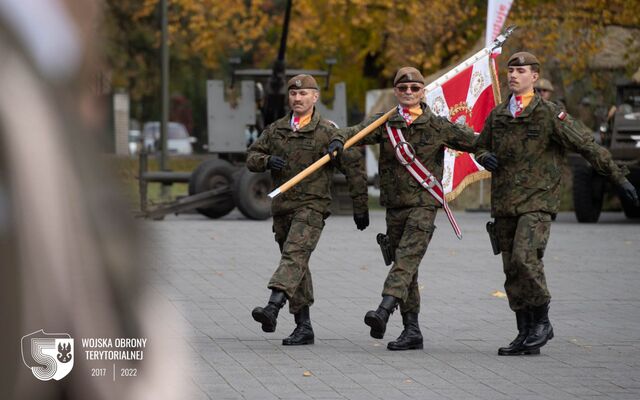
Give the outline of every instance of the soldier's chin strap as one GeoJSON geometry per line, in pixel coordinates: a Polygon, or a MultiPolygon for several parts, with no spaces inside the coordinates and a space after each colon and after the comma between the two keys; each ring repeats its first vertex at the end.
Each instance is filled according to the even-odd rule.
{"type": "Polygon", "coordinates": [[[411,144],[406,141],[400,129],[390,126],[388,121],[385,126],[389,138],[394,149],[395,155],[398,160],[407,170],[410,174],[423,188],[427,190],[436,201],[441,204],[454,231],[458,239],[462,239],[461,231],[452,212],[447,204],[442,185],[416,157],[415,152],[411,144]]]}

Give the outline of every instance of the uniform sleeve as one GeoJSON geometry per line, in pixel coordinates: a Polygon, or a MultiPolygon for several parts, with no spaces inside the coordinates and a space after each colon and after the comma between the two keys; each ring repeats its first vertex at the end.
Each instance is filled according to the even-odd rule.
{"type": "Polygon", "coordinates": [[[453,123],[441,117],[436,117],[436,125],[444,136],[445,145],[450,148],[455,150],[473,153],[475,150],[474,143],[476,139],[473,129],[465,125],[453,123]]]}
{"type": "MultiPolygon", "coordinates": [[[[344,143],[350,138],[354,136],[363,129],[372,123],[384,114],[380,113],[373,116],[367,119],[356,125],[336,130],[331,140],[337,139],[344,143]]],[[[381,136],[381,132],[380,128],[375,129],[375,130],[358,142],[358,144],[373,144],[380,143],[381,136]]]]}
{"type": "Polygon", "coordinates": [[[344,151],[341,160],[341,164],[339,168],[346,176],[349,192],[353,202],[354,213],[363,213],[368,211],[368,195],[367,178],[364,155],[360,147],[356,146],[348,149],[344,151]]]}
{"type": "Polygon", "coordinates": [[[487,154],[491,152],[492,131],[491,127],[492,123],[492,117],[493,113],[489,113],[491,114],[486,118],[484,126],[482,132],[474,138],[473,150],[474,156],[476,160],[480,160],[487,154]]]}
{"type": "Polygon", "coordinates": [[[268,126],[255,142],[248,148],[246,164],[248,169],[253,172],[264,172],[267,168],[267,163],[270,156],[270,147],[269,143],[272,132],[272,126],[268,126]]]}
{"type": "Polygon", "coordinates": [[[609,151],[595,142],[591,131],[578,121],[559,108],[554,110],[553,124],[554,122],[554,139],[565,148],[576,152],[583,156],[593,167],[599,174],[609,178],[615,183],[619,185],[625,181],[625,175],[629,174],[626,167],[621,168],[617,166],[613,160],[609,151]]]}

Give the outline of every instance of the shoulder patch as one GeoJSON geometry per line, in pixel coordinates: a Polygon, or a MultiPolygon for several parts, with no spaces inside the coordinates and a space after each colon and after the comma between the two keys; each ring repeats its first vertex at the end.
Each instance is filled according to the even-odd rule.
{"type": "Polygon", "coordinates": [[[557,118],[562,121],[564,121],[566,119],[567,115],[567,113],[563,111],[562,111],[557,114],[557,118]]]}

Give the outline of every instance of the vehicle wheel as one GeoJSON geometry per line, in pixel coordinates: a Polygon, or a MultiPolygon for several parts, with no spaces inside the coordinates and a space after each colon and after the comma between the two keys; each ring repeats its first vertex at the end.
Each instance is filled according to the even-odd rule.
{"type": "Polygon", "coordinates": [[[593,223],[598,221],[602,207],[604,195],[604,178],[594,172],[590,166],[578,165],[573,169],[573,202],[577,220],[582,223],[593,223]]]}
{"type": "MultiPolygon", "coordinates": [[[[232,187],[233,183],[232,175],[235,168],[228,162],[221,159],[212,159],[202,163],[192,172],[188,187],[189,196],[224,186],[232,187]]],[[[232,211],[235,206],[232,194],[229,193],[209,207],[196,209],[199,213],[213,219],[222,217],[232,211]]]]}
{"type": "Polygon", "coordinates": [[[272,182],[269,172],[255,173],[245,169],[239,173],[234,182],[233,198],[238,208],[247,218],[255,220],[263,220],[268,219],[271,215],[271,200],[268,196],[272,186],[272,182]]]}

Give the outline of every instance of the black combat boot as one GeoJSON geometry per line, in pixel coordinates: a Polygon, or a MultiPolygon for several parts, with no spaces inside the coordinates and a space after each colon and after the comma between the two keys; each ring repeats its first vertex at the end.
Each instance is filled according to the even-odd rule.
{"type": "Polygon", "coordinates": [[[274,332],[276,327],[279,310],[285,305],[286,299],[285,293],[281,291],[273,289],[267,305],[264,307],[257,307],[253,309],[252,314],[254,320],[262,324],[262,330],[265,332],[274,332]]]}
{"type": "Polygon", "coordinates": [[[390,316],[393,312],[398,303],[398,299],[389,295],[384,295],[380,304],[376,311],[372,310],[366,313],[364,320],[365,324],[371,327],[370,334],[373,338],[382,339],[386,330],[386,325],[390,316]]]}
{"type": "Polygon", "coordinates": [[[308,306],[304,306],[298,313],[294,314],[296,325],[296,327],[289,337],[283,339],[282,344],[286,346],[291,345],[301,345],[314,344],[314,334],[311,323],[308,306]]]}
{"type": "Polygon", "coordinates": [[[507,347],[502,347],[498,349],[498,355],[504,356],[511,355],[520,355],[539,354],[540,350],[525,350],[523,347],[523,343],[528,335],[532,320],[531,314],[529,310],[520,310],[515,312],[516,316],[518,335],[507,347]]]}
{"type": "Polygon", "coordinates": [[[553,329],[548,317],[549,303],[541,306],[535,307],[531,309],[532,323],[527,337],[523,343],[524,350],[529,351],[539,350],[542,347],[550,340],[554,337],[553,329]]]}
{"type": "Polygon", "coordinates": [[[422,337],[418,322],[418,313],[406,313],[402,314],[404,329],[398,338],[394,341],[388,343],[387,350],[400,350],[423,349],[423,337],[422,337]]]}

